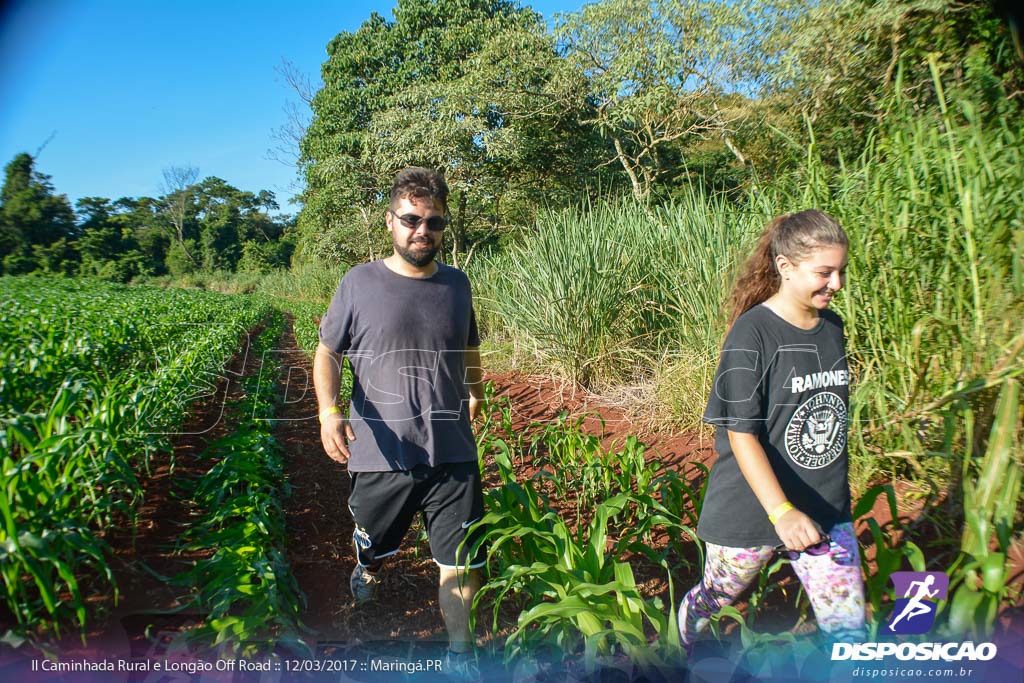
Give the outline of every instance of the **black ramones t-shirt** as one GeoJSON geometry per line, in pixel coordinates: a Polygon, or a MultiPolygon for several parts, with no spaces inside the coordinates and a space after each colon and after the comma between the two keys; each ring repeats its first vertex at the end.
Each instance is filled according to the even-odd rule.
{"type": "Polygon", "coordinates": [[[757,435],[784,492],[795,507],[808,515],[825,531],[837,523],[850,521],[847,444],[849,381],[842,320],[831,310],[822,311],[817,326],[807,331],[788,323],[766,306],[759,304],[741,316],[727,335],[703,420],[717,426],[715,448],[719,456],[713,467],[697,531],[701,539],[723,546],[748,547],[781,543],[773,527],[740,470],[729,443],[728,430],[757,435]]]}

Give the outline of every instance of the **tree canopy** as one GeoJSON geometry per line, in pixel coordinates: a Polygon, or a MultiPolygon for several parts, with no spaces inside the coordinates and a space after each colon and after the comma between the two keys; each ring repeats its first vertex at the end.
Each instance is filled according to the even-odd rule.
{"type": "Polygon", "coordinates": [[[476,243],[494,238],[512,214],[518,219],[552,194],[568,194],[585,185],[584,175],[592,173],[596,136],[582,123],[591,107],[584,77],[563,59],[536,12],[504,0],[399,0],[391,22],[374,13],[356,32],[339,34],[328,46],[328,58],[323,67],[324,86],[312,101],[313,119],[302,145],[302,166],[307,185],[300,222],[304,241],[302,249],[312,256],[332,256],[352,261],[374,256],[383,244],[383,196],[397,170],[409,165],[428,165],[444,172],[452,190],[453,221],[448,256],[455,262],[476,243]]]}
{"type": "Polygon", "coordinates": [[[62,272],[69,241],[74,238],[75,225],[73,212],[66,196],[56,194],[48,176],[35,171],[35,159],[25,152],[17,155],[5,168],[4,184],[0,193],[0,256],[3,272],[15,274],[39,269],[51,272],[62,272]]]}

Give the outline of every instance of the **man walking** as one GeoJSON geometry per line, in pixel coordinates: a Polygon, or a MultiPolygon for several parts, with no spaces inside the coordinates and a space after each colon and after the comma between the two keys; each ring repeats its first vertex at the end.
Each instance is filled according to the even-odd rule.
{"type": "Polygon", "coordinates": [[[447,220],[448,187],[441,174],[425,168],[407,168],[396,175],[385,220],[393,242],[393,254],[381,260],[355,266],[343,278],[320,325],[320,341],[314,358],[314,381],[319,405],[322,443],[329,458],[348,466],[352,486],[348,504],[355,522],[354,543],[357,562],[349,583],[357,605],[374,598],[384,558],[396,552],[417,511],[423,514],[433,559],[440,567],[439,604],[448,633],[451,654],[470,653],[474,643],[468,626],[471,602],[480,584],[476,567],[482,566],[485,554],[480,552],[467,564],[467,555],[478,533],[467,539],[468,528],[484,514],[475,440],[470,425],[478,412],[482,396],[479,341],[468,278],[462,271],[435,261],[447,220]],[[337,405],[342,357],[348,356],[354,379],[348,419],[337,405]]]}

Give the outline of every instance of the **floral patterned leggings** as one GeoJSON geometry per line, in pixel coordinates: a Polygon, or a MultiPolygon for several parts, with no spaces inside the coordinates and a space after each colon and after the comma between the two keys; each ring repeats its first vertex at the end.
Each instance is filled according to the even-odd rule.
{"type": "MultiPolygon", "coordinates": [[[[863,639],[865,622],[864,591],[858,547],[852,522],[835,525],[828,533],[832,540],[829,553],[817,557],[802,553],[799,559],[792,562],[793,568],[810,599],[820,630],[833,639],[842,640],[863,639]]],[[[705,571],[702,581],[683,597],[679,611],[679,626],[683,644],[690,647],[701,631],[708,627],[709,618],[734,600],[758,575],[761,569],[773,556],[773,547],[734,548],[707,543],[705,571]]]]}

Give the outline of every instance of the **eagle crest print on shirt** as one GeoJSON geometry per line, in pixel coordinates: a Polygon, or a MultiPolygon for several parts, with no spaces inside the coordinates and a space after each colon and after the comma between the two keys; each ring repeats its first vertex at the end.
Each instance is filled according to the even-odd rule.
{"type": "Polygon", "coordinates": [[[791,460],[802,467],[809,469],[819,469],[832,463],[844,451],[846,444],[847,420],[847,409],[841,397],[831,392],[821,392],[815,394],[797,408],[790,420],[785,433],[786,451],[791,460]]]}

